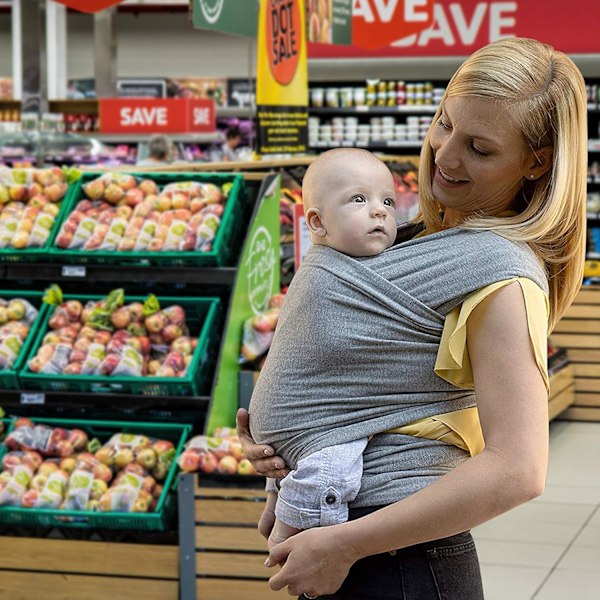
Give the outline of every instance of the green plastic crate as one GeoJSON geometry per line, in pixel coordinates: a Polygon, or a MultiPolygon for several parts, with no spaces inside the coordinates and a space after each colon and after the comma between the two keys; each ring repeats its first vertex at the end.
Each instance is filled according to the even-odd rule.
{"type": "Polygon", "coordinates": [[[99,512],[87,511],[69,511],[57,509],[42,509],[4,506],[0,507],[0,523],[33,527],[55,527],[144,530],[149,531],[163,531],[167,529],[176,507],[176,496],[171,490],[174,485],[178,467],[177,460],[192,429],[191,425],[168,423],[132,423],[128,422],[43,418],[31,418],[35,424],[71,429],[76,428],[84,430],[90,438],[97,437],[103,444],[115,433],[122,432],[143,435],[159,439],[165,439],[174,443],[176,454],[163,485],[163,490],[154,512],[148,513],[99,512]]]}
{"type": "MultiPolygon", "coordinates": [[[[33,373],[28,370],[28,363],[36,354],[48,329],[48,323],[53,313],[52,306],[45,312],[27,358],[18,376],[22,388],[49,391],[70,391],[104,393],[124,393],[153,396],[198,396],[207,391],[212,363],[211,356],[216,354],[216,341],[218,337],[220,306],[220,299],[211,297],[195,298],[186,298],[162,296],[158,298],[161,308],[176,304],[182,306],[186,312],[186,320],[191,336],[199,338],[192,360],[184,377],[139,377],[88,375],[64,375],[33,373]]],[[[84,304],[91,300],[98,300],[98,296],[84,295],[65,295],[64,300],[79,300],[84,304]]],[[[126,303],[146,300],[141,296],[125,296],[126,303]]]]}
{"type": "Polygon", "coordinates": [[[0,262],[33,262],[47,260],[50,258],[50,253],[53,242],[60,229],[60,226],[64,219],[73,196],[76,193],[78,184],[76,182],[69,185],[66,195],[61,201],[59,210],[44,246],[37,248],[25,248],[21,249],[11,248],[0,248],[0,262]]]}
{"type": "Polygon", "coordinates": [[[206,267],[231,265],[235,262],[236,250],[240,246],[244,228],[243,217],[243,203],[245,199],[244,177],[240,174],[206,173],[129,173],[135,177],[142,179],[153,179],[160,189],[169,184],[184,181],[192,181],[222,185],[229,182],[233,184],[225,204],[224,211],[210,251],[206,252],[194,251],[122,251],[67,249],[56,248],[55,242],[62,226],[79,201],[86,198],[82,186],[104,173],[85,173],[75,185],[64,212],[62,212],[59,227],[55,230],[51,240],[49,255],[52,261],[67,264],[113,264],[139,266],[206,266],[206,267]]]}
{"type": "Polygon", "coordinates": [[[18,374],[27,359],[28,353],[32,343],[36,336],[38,328],[42,322],[48,306],[42,302],[43,293],[35,291],[0,291],[0,297],[6,299],[21,298],[28,301],[38,309],[38,314],[31,327],[28,335],[14,364],[11,369],[0,370],[0,389],[19,389],[20,385],[18,374]]]}

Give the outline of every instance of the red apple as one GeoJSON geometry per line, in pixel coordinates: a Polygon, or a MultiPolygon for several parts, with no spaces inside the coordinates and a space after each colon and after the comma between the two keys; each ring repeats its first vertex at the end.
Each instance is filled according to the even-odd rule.
{"type": "Polygon", "coordinates": [[[236,474],[238,467],[238,463],[236,459],[232,456],[228,455],[220,459],[218,465],[217,469],[219,473],[226,474],[236,474]]]}
{"type": "Polygon", "coordinates": [[[178,464],[182,471],[187,472],[195,472],[199,470],[200,462],[200,455],[199,455],[192,451],[184,451],[180,456],[178,460],[178,464]]]}

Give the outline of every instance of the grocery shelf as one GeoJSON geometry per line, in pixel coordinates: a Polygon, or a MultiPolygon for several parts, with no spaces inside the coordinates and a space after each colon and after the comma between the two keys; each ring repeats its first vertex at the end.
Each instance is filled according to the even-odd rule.
{"type": "Polygon", "coordinates": [[[42,282],[76,282],[103,281],[137,283],[144,283],[150,285],[155,282],[177,284],[184,282],[191,284],[202,284],[230,286],[234,283],[237,269],[233,267],[210,268],[206,267],[141,266],[137,267],[129,265],[65,265],[49,263],[32,263],[15,262],[0,264],[0,276],[5,280],[23,280],[30,279],[42,282]]]}
{"type": "Polygon", "coordinates": [[[329,116],[338,115],[358,115],[362,114],[381,115],[386,115],[399,113],[402,114],[434,114],[437,110],[438,106],[434,105],[407,105],[385,106],[365,106],[343,107],[309,107],[308,112],[312,115],[325,115],[329,116]]]}
{"type": "Polygon", "coordinates": [[[366,144],[359,144],[354,141],[347,141],[347,140],[340,143],[336,143],[327,141],[321,141],[310,144],[308,148],[315,149],[329,149],[343,147],[355,147],[364,148],[370,150],[387,150],[397,148],[420,149],[422,145],[422,140],[408,141],[401,140],[398,141],[392,140],[384,142],[373,142],[366,144]]]}
{"type": "MultiPolygon", "coordinates": [[[[94,132],[79,134],[102,142],[120,144],[147,142],[150,136],[149,134],[116,134],[94,132]]],[[[205,144],[222,142],[226,139],[221,132],[217,131],[205,134],[172,134],[168,137],[174,142],[205,144]]]]}

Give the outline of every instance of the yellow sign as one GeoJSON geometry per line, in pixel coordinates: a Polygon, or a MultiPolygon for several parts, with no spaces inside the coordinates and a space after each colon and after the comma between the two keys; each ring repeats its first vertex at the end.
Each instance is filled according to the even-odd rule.
{"type": "Polygon", "coordinates": [[[260,0],[260,7],[258,35],[257,86],[257,105],[308,106],[307,57],[305,26],[305,0],[260,0]]]}

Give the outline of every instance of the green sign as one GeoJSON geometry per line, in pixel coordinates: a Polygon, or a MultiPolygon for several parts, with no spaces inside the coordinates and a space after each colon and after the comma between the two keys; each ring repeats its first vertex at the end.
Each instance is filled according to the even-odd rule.
{"type": "Polygon", "coordinates": [[[240,355],[244,321],[266,309],[269,299],[280,291],[280,248],[279,244],[280,228],[280,177],[270,175],[264,180],[254,217],[243,247],[225,326],[221,358],[218,368],[217,377],[206,427],[206,433],[210,434],[218,427],[231,427],[235,425],[235,414],[238,408],[240,355]]]}
{"type": "Polygon", "coordinates": [[[258,24],[259,0],[192,0],[192,23],[195,28],[215,30],[226,33],[256,37],[258,24]]]}
{"type": "Polygon", "coordinates": [[[342,45],[352,45],[352,0],[332,0],[332,43],[342,45]]]}

